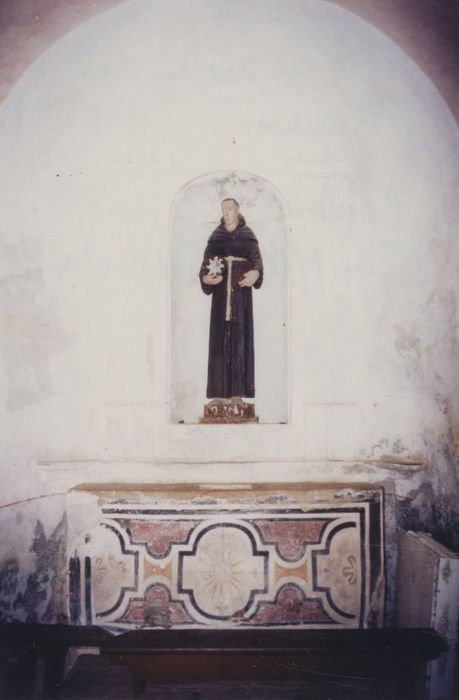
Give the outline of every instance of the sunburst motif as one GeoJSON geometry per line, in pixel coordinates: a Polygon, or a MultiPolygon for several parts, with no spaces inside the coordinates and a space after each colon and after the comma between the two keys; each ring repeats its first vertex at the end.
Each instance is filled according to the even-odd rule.
{"type": "Polygon", "coordinates": [[[195,556],[185,559],[183,573],[183,583],[185,588],[193,591],[193,599],[204,614],[220,617],[230,616],[245,608],[253,591],[265,588],[263,556],[254,553],[251,542],[246,532],[241,528],[233,526],[213,528],[201,536],[195,556]]]}
{"type": "Polygon", "coordinates": [[[246,562],[238,557],[235,552],[222,549],[212,559],[208,559],[208,566],[203,569],[202,574],[202,585],[206,589],[208,594],[216,601],[241,592],[243,587],[244,569],[244,565],[246,562]]]}

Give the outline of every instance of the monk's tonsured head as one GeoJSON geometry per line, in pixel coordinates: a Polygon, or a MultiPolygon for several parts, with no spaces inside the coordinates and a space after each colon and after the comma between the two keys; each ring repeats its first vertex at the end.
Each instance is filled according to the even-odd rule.
{"type": "Polygon", "coordinates": [[[233,198],[226,198],[222,200],[221,205],[224,223],[227,228],[231,228],[235,226],[239,221],[239,209],[240,211],[239,203],[233,198]]]}

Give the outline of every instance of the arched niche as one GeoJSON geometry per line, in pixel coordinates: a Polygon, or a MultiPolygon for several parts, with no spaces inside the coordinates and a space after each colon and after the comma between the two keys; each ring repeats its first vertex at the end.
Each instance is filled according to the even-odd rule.
{"type": "Polygon", "coordinates": [[[258,239],[264,263],[264,280],[261,288],[253,291],[255,338],[255,359],[256,413],[261,423],[287,423],[287,286],[286,235],[287,227],[283,201],[273,185],[257,175],[239,171],[220,171],[195,178],[180,190],[174,202],[171,221],[171,422],[197,423],[202,415],[206,394],[210,300],[201,290],[198,275],[206,242],[221,218],[220,201],[226,197],[234,197],[240,204],[241,212],[258,239]]]}

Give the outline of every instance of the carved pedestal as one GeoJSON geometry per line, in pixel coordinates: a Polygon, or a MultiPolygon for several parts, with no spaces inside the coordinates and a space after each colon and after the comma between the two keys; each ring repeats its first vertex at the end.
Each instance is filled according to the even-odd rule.
{"type": "Polygon", "coordinates": [[[244,401],[240,398],[234,398],[230,399],[214,399],[204,406],[204,416],[201,420],[201,423],[254,423],[258,421],[255,415],[255,405],[244,401]]]}

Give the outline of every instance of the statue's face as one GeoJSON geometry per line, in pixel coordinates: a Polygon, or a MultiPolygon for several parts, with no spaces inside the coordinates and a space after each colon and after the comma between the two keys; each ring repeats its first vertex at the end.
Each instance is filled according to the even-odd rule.
{"type": "Polygon", "coordinates": [[[222,202],[222,210],[224,222],[227,227],[231,227],[235,226],[238,222],[239,218],[239,207],[231,200],[222,202]]]}

